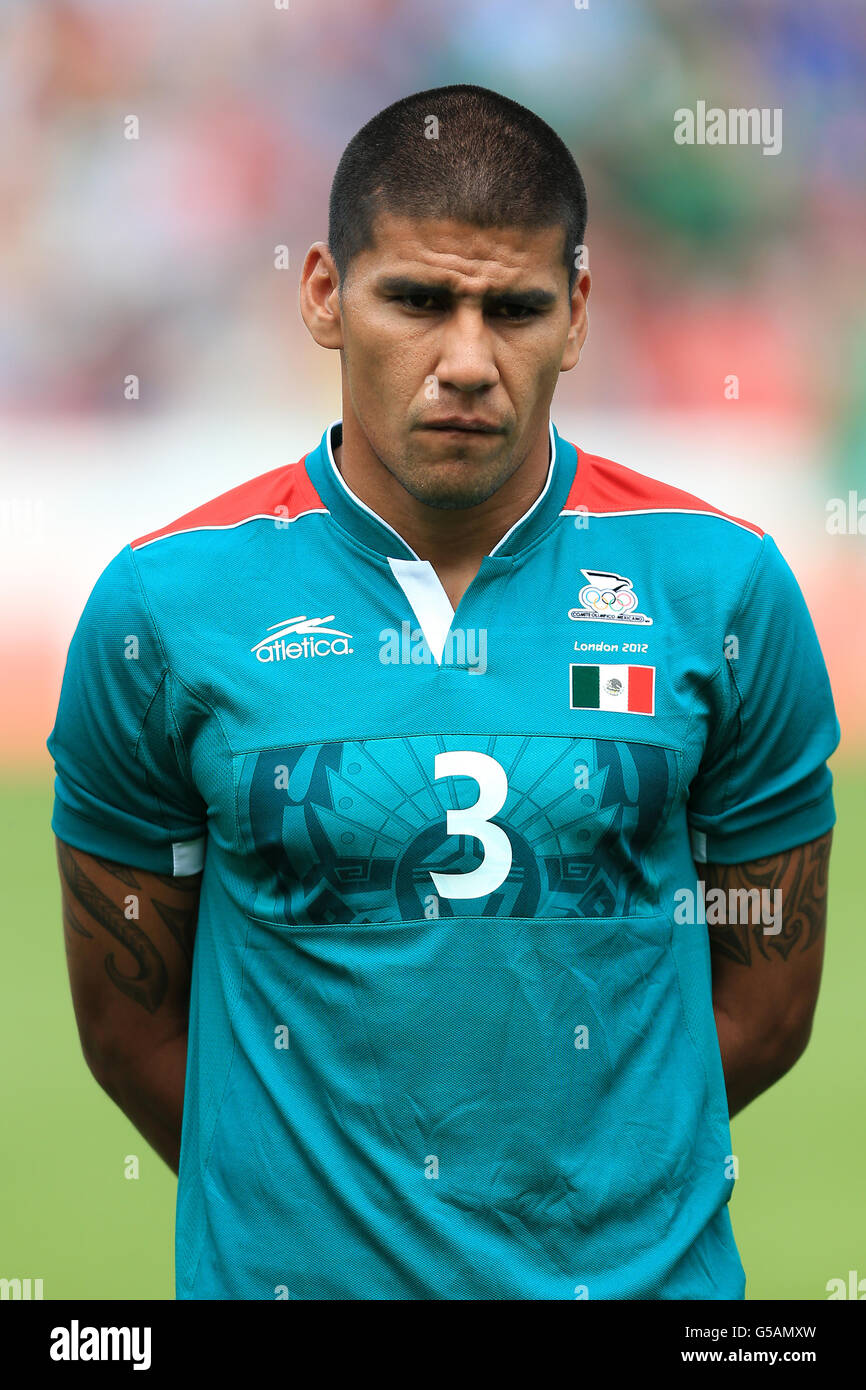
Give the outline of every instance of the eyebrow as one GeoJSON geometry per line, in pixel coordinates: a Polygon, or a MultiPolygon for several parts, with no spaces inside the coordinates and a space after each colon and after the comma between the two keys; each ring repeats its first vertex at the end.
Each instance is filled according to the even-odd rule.
{"type": "MultiPolygon", "coordinates": [[[[377,288],[387,294],[398,296],[426,295],[449,300],[454,298],[453,292],[446,286],[436,283],[426,283],[409,277],[388,276],[378,282],[377,288]]],[[[485,294],[482,299],[486,307],[494,307],[517,302],[527,307],[546,308],[556,303],[558,298],[557,293],[537,288],[525,288],[485,294]]]]}

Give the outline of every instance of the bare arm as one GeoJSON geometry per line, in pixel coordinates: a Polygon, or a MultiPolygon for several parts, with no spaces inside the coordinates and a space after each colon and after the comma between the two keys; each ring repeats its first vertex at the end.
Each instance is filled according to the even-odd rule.
{"type": "Polygon", "coordinates": [[[95,1078],[174,1172],[178,1172],[186,1060],[192,957],[202,874],[173,878],[114,863],[77,850],[58,839],[56,843],[61,885],[66,954],[75,1013],[84,1056],[95,1078]]]}
{"type": "Polygon", "coordinates": [[[820,984],[825,934],[829,859],[833,831],[787,852],[738,865],[698,865],[706,886],[712,970],[713,1002],[731,1117],[793,1067],[808,1043],[820,984]],[[755,898],[748,907],[740,895],[741,911],[733,914],[731,890],[767,890],[764,904],[781,908],[777,920],[767,923],[755,898]],[[713,925],[710,908],[710,889],[723,889],[727,920],[713,925]]]}

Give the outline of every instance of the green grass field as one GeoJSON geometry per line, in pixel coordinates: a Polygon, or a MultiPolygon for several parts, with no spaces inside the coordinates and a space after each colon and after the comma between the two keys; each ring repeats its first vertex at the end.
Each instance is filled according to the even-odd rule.
{"type": "MultiPolygon", "coordinates": [[[[175,1178],[94,1082],[81,1058],[66,977],[53,842],[49,827],[51,783],[19,781],[0,790],[4,810],[2,940],[2,1126],[0,1130],[0,1278],[43,1278],[45,1299],[172,1299],[175,1178]],[[140,1178],[131,1182],[123,1176],[126,1155],[139,1156],[140,1178]]],[[[733,1121],[733,1146],[741,1173],[732,1203],[733,1225],[748,1279],[747,1298],[826,1299],[825,1283],[854,1269],[866,1279],[866,1077],[862,1057],[866,932],[859,874],[866,815],[866,769],[840,766],[835,769],[838,819],[831,868],[830,913],[823,985],[810,1047],[792,1072],[733,1121]]]]}

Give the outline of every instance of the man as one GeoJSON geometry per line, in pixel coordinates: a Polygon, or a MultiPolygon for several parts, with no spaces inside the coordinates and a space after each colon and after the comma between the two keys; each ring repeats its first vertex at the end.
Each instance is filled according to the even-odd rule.
{"type": "Polygon", "coordinates": [[[55,810],[71,981],[84,1052],[96,1077],[179,1176],[176,1262],[179,1299],[742,1299],[745,1282],[726,1207],[733,1187],[729,1118],[787,1071],[806,1046],[819,985],[833,801],[827,760],[839,737],[826,671],[801,591],[771,538],[757,526],[565,441],[548,417],[557,375],[575,366],[587,332],[584,185],[567,148],[535,114],[484,88],[457,85],[413,95],[380,112],[348,144],[332,185],[328,242],[311,247],[301,275],[300,310],[316,343],[341,353],[343,415],[300,462],[256,478],[123,549],[99,578],[72,642],[51,748],[58,769],[55,810]]]}

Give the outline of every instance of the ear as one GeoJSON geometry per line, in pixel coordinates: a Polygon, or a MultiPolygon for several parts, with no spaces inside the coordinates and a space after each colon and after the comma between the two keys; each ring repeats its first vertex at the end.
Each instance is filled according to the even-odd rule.
{"type": "Polygon", "coordinates": [[[339,349],[343,348],[342,316],[338,293],[339,277],[333,258],[326,243],[321,241],[313,244],[307,253],[302,270],[299,291],[299,308],[304,321],[315,342],[324,348],[339,349]]]}
{"type": "Polygon", "coordinates": [[[587,302],[591,285],[591,277],[588,269],[583,269],[578,274],[571,297],[571,321],[559,371],[571,370],[578,362],[581,349],[586,338],[588,329],[587,302]]]}

